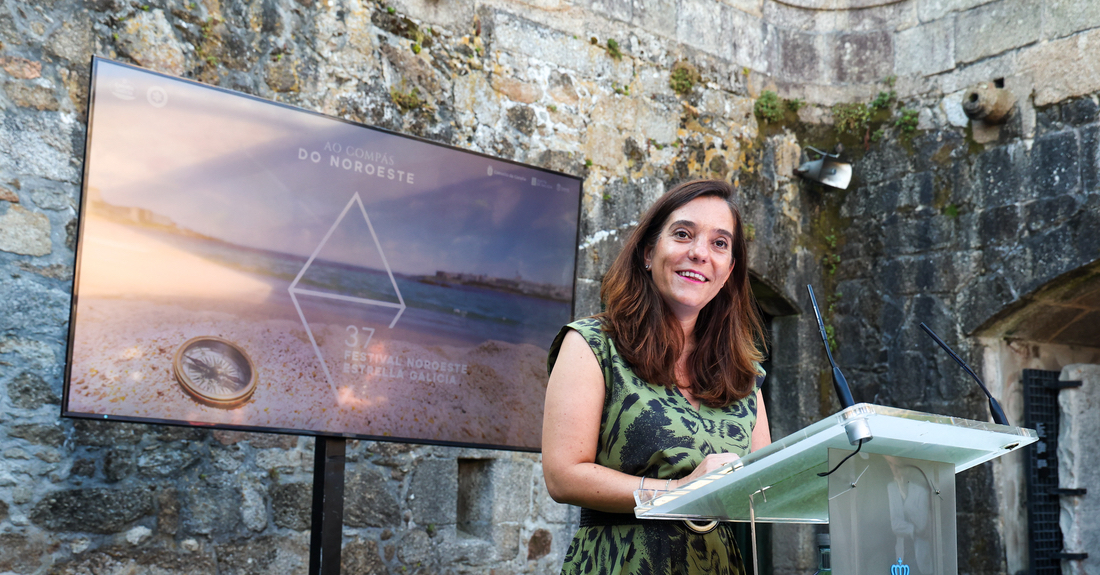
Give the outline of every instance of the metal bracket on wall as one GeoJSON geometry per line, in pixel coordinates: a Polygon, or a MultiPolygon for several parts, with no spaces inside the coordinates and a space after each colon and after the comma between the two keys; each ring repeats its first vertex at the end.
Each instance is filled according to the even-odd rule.
{"type": "Polygon", "coordinates": [[[1083,496],[1087,495],[1087,488],[1054,488],[1047,491],[1048,494],[1062,496],[1083,496]]]}
{"type": "Polygon", "coordinates": [[[1063,389],[1082,387],[1082,381],[1076,380],[1069,380],[1063,381],[1053,380],[1044,382],[1043,386],[1047,388],[1060,390],[1063,389]]]}
{"type": "Polygon", "coordinates": [[[1069,560],[1071,561],[1084,560],[1088,558],[1088,553],[1056,553],[1050,556],[1060,560],[1069,560]]]}

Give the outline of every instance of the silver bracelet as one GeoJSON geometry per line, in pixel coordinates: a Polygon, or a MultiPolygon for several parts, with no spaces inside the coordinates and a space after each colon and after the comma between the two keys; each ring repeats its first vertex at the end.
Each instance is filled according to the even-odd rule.
{"type": "Polygon", "coordinates": [[[638,490],[643,490],[644,488],[644,482],[646,478],[643,474],[640,481],[638,490]]]}
{"type": "Polygon", "coordinates": [[[666,481],[665,491],[669,491],[669,487],[672,480],[672,478],[669,478],[667,482],[666,481]]]}

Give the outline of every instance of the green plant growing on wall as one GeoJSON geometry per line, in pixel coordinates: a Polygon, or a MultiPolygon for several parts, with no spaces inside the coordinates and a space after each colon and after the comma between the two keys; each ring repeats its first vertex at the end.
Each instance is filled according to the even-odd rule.
{"type": "Polygon", "coordinates": [[[621,51],[619,43],[613,38],[609,38],[607,41],[607,50],[609,54],[613,59],[617,60],[621,60],[623,55],[621,51]]]}
{"type": "Polygon", "coordinates": [[[888,92],[886,91],[880,91],[876,97],[871,103],[871,108],[878,110],[886,110],[896,98],[897,94],[893,89],[888,92]]]}
{"type": "Polygon", "coordinates": [[[835,335],[835,327],[830,323],[825,324],[825,330],[828,343],[831,352],[835,354],[838,348],[838,344],[835,335]]]}
{"type": "Polygon", "coordinates": [[[775,123],[783,120],[783,106],[778,96],[775,92],[768,90],[764,90],[754,104],[754,112],[756,116],[768,123],[775,123]]]}
{"type": "Polygon", "coordinates": [[[414,43],[411,45],[411,49],[414,54],[420,54],[422,49],[420,44],[418,43],[414,43]]]}
{"type": "Polygon", "coordinates": [[[420,98],[418,88],[414,87],[410,92],[403,92],[395,88],[391,88],[390,92],[392,100],[402,112],[408,112],[422,107],[424,103],[420,98]]]}
{"type": "Polygon", "coordinates": [[[859,135],[865,132],[868,126],[870,119],[870,110],[864,102],[848,104],[842,103],[834,105],[832,109],[835,125],[839,132],[859,135]]]}
{"type": "Polygon", "coordinates": [[[895,123],[895,127],[904,135],[911,135],[916,132],[919,121],[919,113],[916,109],[902,108],[899,116],[895,123]]]}
{"type": "Polygon", "coordinates": [[[959,213],[959,209],[957,205],[953,204],[949,204],[942,209],[943,215],[953,219],[958,217],[959,213]]]}
{"type": "Polygon", "coordinates": [[[670,87],[679,94],[684,95],[688,95],[696,84],[700,81],[700,76],[698,70],[691,64],[685,61],[680,60],[673,65],[670,76],[670,87]]]}
{"type": "Polygon", "coordinates": [[[201,36],[204,40],[210,38],[213,33],[213,29],[217,24],[221,23],[221,20],[214,18],[209,18],[200,25],[200,32],[201,36]]]}
{"type": "Polygon", "coordinates": [[[744,234],[746,242],[751,242],[755,240],[756,235],[755,228],[754,224],[750,223],[745,223],[743,227],[744,227],[744,234]]]}
{"type": "Polygon", "coordinates": [[[840,255],[836,253],[837,243],[837,237],[834,229],[832,233],[824,237],[827,248],[824,256],[822,262],[826,269],[829,275],[835,275],[838,266],[841,261],[840,255]]]}
{"type": "Polygon", "coordinates": [[[784,100],[785,107],[792,112],[797,113],[801,108],[805,107],[805,101],[799,98],[790,99],[784,100]]]}

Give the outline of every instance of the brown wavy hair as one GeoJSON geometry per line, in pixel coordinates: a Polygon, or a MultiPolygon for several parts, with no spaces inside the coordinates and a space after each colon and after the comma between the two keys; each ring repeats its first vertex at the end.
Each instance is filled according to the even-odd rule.
{"type": "Polygon", "coordinates": [[[678,185],[663,196],[646,212],[603,279],[600,296],[606,307],[599,316],[608,335],[614,340],[621,357],[629,363],[637,375],[646,381],[672,388],[675,383],[676,364],[687,343],[682,329],[658,291],[650,273],[645,270],[645,249],[655,246],[670,215],[679,208],[700,197],[718,196],[728,204],[735,223],[732,251],[735,265],[728,280],[711,301],[700,311],[694,329],[695,346],[687,361],[687,376],[691,393],[709,407],[723,407],[752,394],[758,373],[756,364],[764,358],[757,346],[765,343],[762,325],[748,281],[747,253],[741,216],[733,201],[734,189],[722,180],[697,180],[678,185]]]}

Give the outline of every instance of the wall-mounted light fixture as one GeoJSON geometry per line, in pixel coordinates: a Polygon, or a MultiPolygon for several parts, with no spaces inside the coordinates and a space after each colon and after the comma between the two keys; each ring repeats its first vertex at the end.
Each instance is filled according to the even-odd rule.
{"type": "Polygon", "coordinates": [[[829,154],[807,145],[807,149],[818,153],[821,157],[816,160],[808,161],[808,156],[803,152],[803,162],[794,172],[804,179],[818,182],[835,188],[846,189],[851,180],[852,168],[850,164],[838,160],[842,148],[838,147],[837,153],[829,154]]]}

